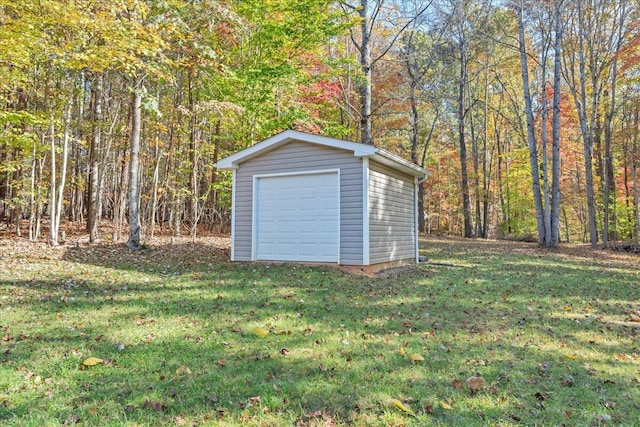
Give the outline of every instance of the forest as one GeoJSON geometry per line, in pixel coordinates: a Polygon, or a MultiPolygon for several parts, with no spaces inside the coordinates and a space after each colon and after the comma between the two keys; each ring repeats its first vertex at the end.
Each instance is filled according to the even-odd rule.
{"type": "Polygon", "coordinates": [[[638,171],[640,119],[640,4],[613,0],[151,0],[0,0],[0,230],[17,237],[59,245],[69,230],[83,231],[90,241],[125,241],[131,249],[157,234],[191,236],[228,230],[231,204],[231,175],[214,167],[215,161],[288,128],[379,146],[426,168],[431,174],[420,190],[421,231],[481,238],[532,239],[542,246],[584,242],[595,248],[638,242],[640,227],[638,171]]]}

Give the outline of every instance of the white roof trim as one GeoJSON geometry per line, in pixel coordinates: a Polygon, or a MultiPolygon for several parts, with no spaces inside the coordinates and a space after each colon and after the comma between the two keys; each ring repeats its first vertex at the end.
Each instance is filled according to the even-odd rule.
{"type": "Polygon", "coordinates": [[[425,178],[429,174],[426,170],[415,164],[382,149],[378,149],[377,153],[372,158],[380,163],[390,167],[394,169],[402,171],[410,175],[421,178],[425,178]]]}
{"type": "Polygon", "coordinates": [[[377,161],[394,169],[402,171],[411,175],[423,178],[427,176],[427,171],[420,167],[391,153],[373,146],[341,140],[334,138],[301,132],[293,130],[288,130],[274,136],[216,162],[214,166],[220,169],[237,169],[239,164],[285,144],[295,140],[312,143],[353,152],[355,157],[370,157],[377,161]]]}

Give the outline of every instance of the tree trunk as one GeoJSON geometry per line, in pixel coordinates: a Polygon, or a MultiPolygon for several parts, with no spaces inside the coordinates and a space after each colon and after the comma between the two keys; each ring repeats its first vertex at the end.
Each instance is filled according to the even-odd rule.
{"type": "Polygon", "coordinates": [[[549,173],[548,145],[548,112],[549,110],[546,83],[546,55],[543,55],[542,66],[542,85],[541,102],[542,106],[541,121],[541,153],[542,159],[541,163],[542,167],[543,193],[542,192],[543,202],[544,228],[543,246],[550,246],[551,242],[551,189],[549,173]]]}
{"type": "Polygon", "coordinates": [[[57,205],[56,198],[57,194],[56,191],[57,187],[56,178],[57,173],[56,166],[56,155],[55,132],[55,126],[53,113],[53,109],[49,116],[49,124],[50,154],[51,158],[50,163],[50,176],[51,174],[50,183],[49,205],[50,217],[50,230],[49,243],[53,246],[58,246],[58,234],[56,218],[56,209],[57,205]]]}
{"type": "Polygon", "coordinates": [[[527,127],[527,134],[532,180],[533,194],[536,213],[536,218],[538,238],[538,244],[542,245],[544,241],[545,230],[544,225],[544,218],[540,185],[540,177],[539,173],[537,149],[535,137],[533,110],[529,84],[528,65],[524,31],[523,12],[522,4],[518,10],[517,16],[518,20],[518,25],[519,47],[524,96],[527,127]]]}
{"type": "MultiPolygon", "coordinates": [[[[638,182],[638,177],[637,168],[639,153],[638,154],[639,146],[638,142],[639,136],[638,132],[632,132],[632,145],[630,159],[630,165],[632,178],[633,196],[633,214],[635,222],[634,233],[634,243],[638,244],[640,240],[640,188],[638,182]]],[[[633,119],[633,129],[638,129],[640,122],[640,110],[636,110],[633,119]]]]}
{"type": "MultiPolygon", "coordinates": [[[[33,158],[31,164],[30,189],[29,198],[29,240],[34,242],[37,238],[37,233],[35,233],[35,229],[37,204],[36,190],[37,186],[36,180],[37,168],[37,147],[35,143],[34,144],[33,153],[32,151],[33,158]]],[[[18,227],[18,237],[20,236],[19,225],[18,227]]],[[[21,219],[19,216],[18,220],[20,223],[21,219]]]]}
{"type": "MultiPolygon", "coordinates": [[[[480,186],[479,179],[479,153],[477,137],[475,131],[475,123],[473,111],[469,116],[470,118],[470,135],[472,154],[473,176],[472,174],[475,210],[475,225],[474,236],[479,237],[483,237],[481,234],[482,227],[480,186]]],[[[469,99],[471,99],[471,93],[470,88],[466,87],[469,91],[469,99]]]]}
{"type": "MultiPolygon", "coordinates": [[[[112,241],[117,242],[120,240],[122,227],[125,217],[127,200],[128,182],[128,175],[127,148],[126,146],[122,148],[122,155],[116,154],[115,157],[115,164],[121,164],[118,170],[119,177],[114,177],[115,185],[114,194],[114,221],[112,233],[112,241]]],[[[118,153],[119,149],[115,151],[118,153]]]]}
{"type": "Polygon", "coordinates": [[[611,152],[612,134],[612,121],[615,114],[616,104],[617,66],[618,53],[620,50],[623,39],[622,33],[626,14],[626,2],[621,2],[619,13],[619,17],[617,41],[615,48],[616,53],[613,57],[611,69],[611,89],[609,110],[605,119],[605,158],[604,165],[605,169],[604,178],[604,211],[603,234],[603,244],[606,249],[609,245],[609,240],[615,237],[615,232],[610,236],[610,219],[615,225],[615,192],[616,194],[613,166],[613,157],[611,152]],[[613,213],[610,206],[612,202],[614,205],[613,213]]]}
{"type": "MultiPolygon", "coordinates": [[[[561,195],[560,191],[561,169],[560,146],[560,117],[561,65],[562,27],[562,15],[561,11],[562,1],[557,1],[555,9],[555,39],[554,52],[553,109],[552,138],[552,174],[551,207],[551,220],[550,247],[557,247],[560,239],[560,201],[561,195]]],[[[565,213],[565,225],[566,223],[566,211],[565,213]]],[[[567,230],[567,240],[569,239],[567,230]]]]}
{"type": "Polygon", "coordinates": [[[502,147],[502,143],[500,139],[500,132],[495,128],[495,133],[497,152],[497,164],[496,175],[498,192],[500,203],[500,208],[502,224],[508,224],[509,217],[508,212],[508,208],[506,204],[504,193],[504,184],[502,174],[503,164],[502,147]]]}
{"type": "Polygon", "coordinates": [[[188,75],[188,99],[190,112],[189,119],[189,146],[190,178],[189,180],[191,195],[188,206],[189,210],[188,214],[191,223],[190,230],[190,237],[195,240],[197,233],[197,229],[199,217],[199,191],[198,170],[199,166],[198,162],[199,158],[197,147],[197,115],[195,109],[195,104],[193,90],[193,76],[190,72],[188,75]]]}
{"type": "MultiPolygon", "coordinates": [[[[209,186],[212,190],[209,195],[208,202],[211,207],[211,212],[209,230],[212,231],[217,220],[218,221],[222,222],[223,215],[219,214],[220,210],[218,203],[217,174],[217,170],[215,167],[211,169],[211,177],[209,186]]],[[[219,160],[221,144],[221,124],[222,120],[220,117],[216,120],[214,135],[214,150],[212,162],[215,164],[219,160]]]]}
{"type": "Polygon", "coordinates": [[[488,96],[489,92],[489,75],[488,64],[485,68],[484,109],[483,113],[482,166],[483,179],[482,192],[482,218],[481,237],[488,238],[489,232],[489,219],[490,189],[491,165],[488,165],[488,143],[489,137],[488,120],[489,108],[488,106],[489,100],[488,96]]]}
{"type": "Polygon", "coordinates": [[[150,224],[150,228],[149,235],[152,239],[154,236],[156,220],[156,215],[158,203],[158,190],[159,172],[160,162],[162,157],[162,153],[159,147],[158,142],[157,138],[154,150],[155,164],[153,177],[152,190],[151,209],[151,213],[149,218],[150,224]]]}
{"type": "Polygon", "coordinates": [[[458,90],[458,134],[460,155],[461,173],[461,189],[463,206],[464,228],[464,237],[468,238],[473,237],[473,228],[471,218],[470,196],[467,161],[467,155],[465,135],[465,118],[466,114],[465,107],[466,107],[465,94],[467,77],[466,70],[467,63],[466,54],[466,45],[463,36],[461,36],[460,47],[460,64],[458,90]]]}
{"type": "MultiPolygon", "coordinates": [[[[413,163],[419,165],[418,155],[419,137],[419,121],[418,102],[416,94],[416,88],[420,79],[419,71],[414,61],[415,52],[413,42],[413,33],[410,33],[406,47],[405,56],[407,71],[410,78],[409,93],[409,101],[411,108],[410,116],[411,130],[411,152],[410,156],[413,163]]],[[[422,182],[418,187],[417,202],[418,232],[425,233],[424,207],[424,186],[422,182]]]]}
{"type": "Polygon", "coordinates": [[[359,85],[358,89],[361,107],[360,118],[361,143],[371,145],[373,144],[372,129],[372,77],[371,46],[371,38],[369,18],[369,0],[360,0],[360,5],[359,14],[361,18],[360,28],[361,27],[360,64],[363,75],[363,81],[359,85]]]}
{"type": "Polygon", "coordinates": [[[635,147],[636,153],[633,157],[631,164],[631,168],[633,187],[633,213],[635,221],[634,234],[634,240],[635,244],[638,244],[640,235],[640,191],[638,183],[637,162],[637,147],[635,147]]]}
{"type": "Polygon", "coordinates": [[[91,143],[89,157],[89,171],[88,202],[87,225],[89,233],[89,242],[94,243],[98,238],[99,199],[100,195],[99,186],[99,172],[101,133],[102,105],[103,81],[103,77],[101,73],[95,80],[95,88],[93,92],[93,134],[91,139],[91,143]]]}
{"type": "Polygon", "coordinates": [[[139,166],[140,137],[141,117],[141,104],[143,88],[143,78],[135,78],[134,91],[132,98],[131,111],[130,157],[129,164],[129,185],[128,198],[129,220],[129,239],[126,245],[129,249],[137,250],[141,249],[140,238],[139,199],[140,195],[138,182],[139,166]]]}
{"type": "MultiPolygon", "coordinates": [[[[579,46],[578,50],[579,58],[579,77],[581,94],[580,100],[575,103],[582,105],[578,108],[583,144],[583,149],[585,172],[585,184],[587,204],[588,228],[591,247],[595,249],[598,243],[597,222],[595,206],[595,199],[593,179],[593,169],[592,165],[593,153],[593,134],[589,129],[587,118],[586,68],[585,47],[585,40],[584,27],[585,27],[583,6],[580,1],[577,1],[578,19],[578,38],[579,46]]],[[[594,93],[593,110],[592,116],[597,113],[597,93],[594,93]]]]}

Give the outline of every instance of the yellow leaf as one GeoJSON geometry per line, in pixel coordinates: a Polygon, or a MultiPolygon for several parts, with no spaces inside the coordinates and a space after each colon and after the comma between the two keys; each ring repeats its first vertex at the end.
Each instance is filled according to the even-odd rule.
{"type": "Polygon", "coordinates": [[[420,362],[425,360],[423,356],[421,354],[415,353],[413,354],[411,354],[410,359],[412,363],[420,362]]]}
{"type": "Polygon", "coordinates": [[[450,410],[454,408],[453,407],[447,403],[443,401],[441,401],[441,407],[444,409],[450,410]]]}
{"type": "Polygon", "coordinates": [[[565,357],[565,358],[573,360],[578,359],[578,355],[575,353],[566,353],[562,355],[565,357]]]}
{"type": "Polygon", "coordinates": [[[405,351],[404,347],[400,347],[399,352],[402,355],[406,355],[406,351],[405,351]]]}
{"type": "Polygon", "coordinates": [[[261,338],[265,337],[269,332],[268,330],[263,328],[257,327],[256,326],[253,330],[253,334],[258,337],[261,338]]]}
{"type": "Polygon", "coordinates": [[[405,405],[400,401],[396,399],[391,399],[391,404],[402,411],[408,414],[415,416],[415,414],[410,408],[405,405]]]}
{"type": "Polygon", "coordinates": [[[571,312],[572,310],[571,306],[567,305],[564,307],[564,311],[567,312],[571,312]]]}
{"type": "Polygon", "coordinates": [[[191,374],[191,372],[190,368],[184,365],[182,365],[176,370],[176,374],[179,375],[191,374]]]}
{"type": "Polygon", "coordinates": [[[103,360],[99,358],[95,357],[88,357],[83,363],[83,365],[88,366],[94,366],[103,363],[103,360]]]}

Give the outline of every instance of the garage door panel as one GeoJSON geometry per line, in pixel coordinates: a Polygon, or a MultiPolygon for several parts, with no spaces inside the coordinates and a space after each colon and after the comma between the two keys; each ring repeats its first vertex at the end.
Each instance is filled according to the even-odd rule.
{"type": "Polygon", "coordinates": [[[317,252],[317,248],[315,244],[307,243],[300,243],[298,247],[300,254],[306,256],[312,256],[317,252]]]}
{"type": "Polygon", "coordinates": [[[289,232],[293,232],[297,231],[297,224],[293,221],[282,221],[280,222],[275,222],[276,226],[273,228],[280,234],[281,234],[289,232]]]}
{"type": "Polygon", "coordinates": [[[337,221],[325,221],[327,222],[322,222],[318,224],[319,228],[320,233],[334,233],[334,232],[339,226],[339,222],[337,221]]]}
{"type": "Polygon", "coordinates": [[[339,176],[336,172],[256,178],[255,192],[256,200],[256,228],[255,233],[256,259],[264,260],[339,262],[339,176]]]}
{"type": "Polygon", "coordinates": [[[282,242],[280,243],[274,246],[274,247],[281,255],[286,256],[291,256],[295,255],[296,249],[296,245],[293,243],[282,242]]]}

